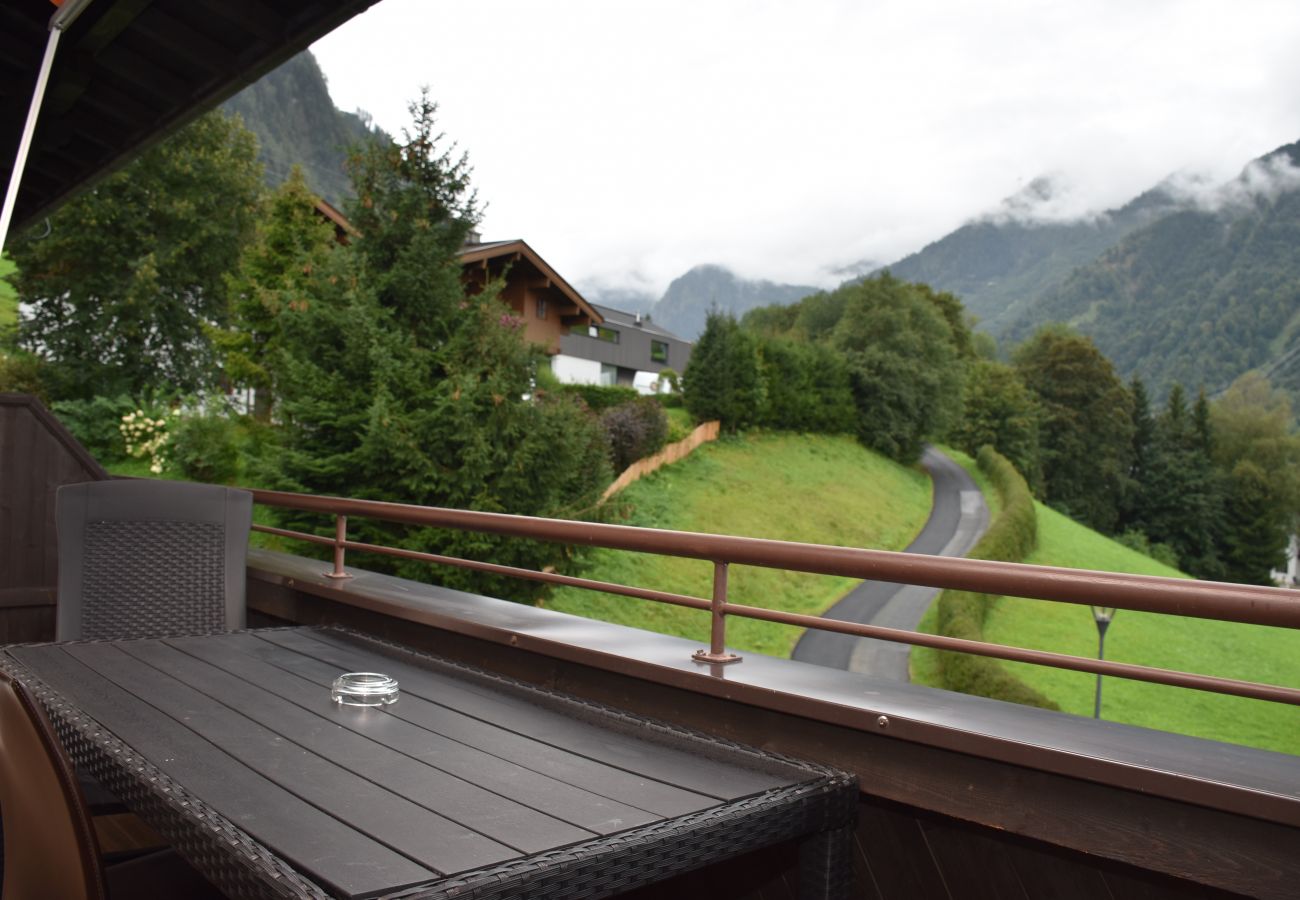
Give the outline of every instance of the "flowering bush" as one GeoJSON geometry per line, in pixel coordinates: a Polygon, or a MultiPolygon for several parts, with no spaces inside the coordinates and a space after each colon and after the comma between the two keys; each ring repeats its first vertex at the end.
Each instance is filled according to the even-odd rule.
{"type": "Polygon", "coordinates": [[[169,439],[170,418],[165,414],[152,418],[143,410],[137,409],[123,416],[119,428],[125,441],[127,453],[131,458],[150,458],[150,473],[161,474],[166,466],[167,461],[163,451],[169,439]]]}

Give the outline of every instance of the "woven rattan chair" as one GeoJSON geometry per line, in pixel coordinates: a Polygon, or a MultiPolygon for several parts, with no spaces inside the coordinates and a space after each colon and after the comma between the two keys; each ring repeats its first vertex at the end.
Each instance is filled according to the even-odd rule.
{"type": "Polygon", "coordinates": [[[252,499],[250,492],[212,485],[145,480],[113,480],[62,486],[57,493],[56,519],[58,532],[59,572],[56,636],[57,640],[142,638],[237,629],[245,626],[245,574],[252,499]]]}
{"type": "Polygon", "coordinates": [[[58,898],[65,900],[178,897],[207,898],[222,896],[171,850],[142,854],[110,865],[101,860],[97,838],[72,766],[43,710],[23,685],[0,672],[0,815],[3,819],[3,897],[7,900],[58,898]]]}

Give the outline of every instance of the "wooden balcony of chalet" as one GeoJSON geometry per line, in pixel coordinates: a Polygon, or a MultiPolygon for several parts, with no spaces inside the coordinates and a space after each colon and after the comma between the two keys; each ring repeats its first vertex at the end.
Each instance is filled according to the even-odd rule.
{"type": "MultiPolygon", "coordinates": [[[[697,643],[368,572],[360,552],[347,557],[347,579],[331,578],[328,563],[296,555],[252,549],[247,579],[250,626],[337,623],[520,680],[851,773],[860,783],[853,857],[856,896],[875,898],[988,898],[1293,897],[1300,882],[1300,762],[1294,756],[1056,713],[751,654],[730,666],[699,659],[697,643]]],[[[53,494],[59,484],[105,477],[101,468],[31,398],[5,394],[0,400],[0,634],[5,643],[53,639],[55,548],[52,522],[53,494]]],[[[692,872],[632,897],[784,898],[793,896],[798,850],[792,843],[692,872]]],[[[900,564],[918,581],[1029,593],[1031,567],[938,567],[929,559],[860,556],[848,549],[806,563],[847,572],[875,559],[885,580],[902,580],[900,564]]],[[[476,520],[472,513],[258,493],[257,501],[322,512],[320,535],[334,534],[334,516],[372,515],[491,530],[542,533],[549,524],[515,517],[476,520]]],[[[657,545],[661,552],[746,562],[755,554],[799,554],[799,546],[601,526],[591,542],[624,547],[657,545]]],[[[1187,608],[1248,620],[1296,621],[1296,601],[1289,592],[1184,584],[1187,608]]],[[[1075,575],[1035,584],[1038,594],[1093,592],[1149,609],[1167,587],[1148,579],[1075,575]]]]}

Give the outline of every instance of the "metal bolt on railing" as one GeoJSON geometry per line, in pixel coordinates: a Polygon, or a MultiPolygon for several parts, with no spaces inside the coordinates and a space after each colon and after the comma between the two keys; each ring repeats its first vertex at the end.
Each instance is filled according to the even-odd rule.
{"type": "Polygon", "coordinates": [[[334,550],[332,571],[325,573],[327,577],[335,579],[346,579],[354,577],[345,571],[344,567],[345,555],[345,546],[347,539],[347,516],[337,514],[335,539],[333,543],[334,550]]]}
{"type": "Polygon", "coordinates": [[[691,655],[695,661],[713,664],[726,664],[740,661],[743,657],[726,651],[725,647],[726,627],[725,621],[728,585],[728,562],[714,560],[713,594],[710,605],[711,621],[710,647],[708,651],[700,650],[691,655]]]}

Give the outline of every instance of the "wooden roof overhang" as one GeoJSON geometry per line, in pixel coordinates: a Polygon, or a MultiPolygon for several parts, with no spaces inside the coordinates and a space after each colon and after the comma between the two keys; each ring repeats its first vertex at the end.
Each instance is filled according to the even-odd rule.
{"type": "Polygon", "coordinates": [[[549,290],[556,299],[563,323],[567,326],[604,323],[604,317],[523,240],[511,240],[468,245],[460,251],[460,261],[469,276],[477,269],[494,278],[508,266],[523,264],[534,270],[530,287],[536,290],[549,290]]]}
{"type": "Polygon", "coordinates": [[[343,245],[349,244],[352,239],[360,237],[360,233],[345,215],[326,200],[318,197],[315,202],[314,211],[334,227],[336,242],[343,245]]]}
{"type": "MultiPolygon", "coordinates": [[[[93,0],[60,40],[12,223],[15,232],[31,225],[80,190],[129,161],[140,152],[252,82],[378,0],[93,0]]],[[[0,171],[6,179],[14,161],[47,40],[49,21],[56,7],[48,0],[8,0],[0,5],[0,171]]]]}

